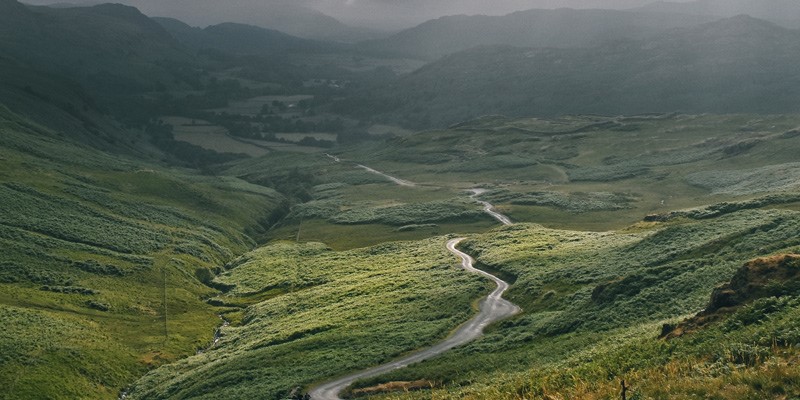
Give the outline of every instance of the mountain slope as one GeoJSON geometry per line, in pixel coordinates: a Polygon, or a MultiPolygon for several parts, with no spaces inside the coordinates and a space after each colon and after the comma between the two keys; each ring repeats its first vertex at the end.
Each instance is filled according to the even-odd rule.
{"type": "Polygon", "coordinates": [[[107,4],[90,7],[57,9],[45,7],[21,7],[17,1],[3,0],[4,7],[13,9],[15,13],[0,13],[0,55],[32,69],[55,75],[77,82],[92,96],[97,99],[98,108],[118,115],[135,115],[135,104],[141,101],[143,94],[174,89],[188,89],[198,86],[200,73],[195,58],[176,41],[159,25],[133,8],[116,4],[107,4]]]}
{"type": "Polygon", "coordinates": [[[254,26],[235,23],[226,23],[210,26],[203,29],[190,26],[178,20],[167,18],[152,18],[180,42],[196,49],[213,49],[237,55],[259,55],[266,56],[285,55],[289,53],[334,51],[342,49],[345,45],[299,38],[279,31],[254,26]]]}
{"type": "MultiPolygon", "coordinates": [[[[222,330],[217,348],[150,372],[134,385],[131,398],[284,398],[333,377],[396,357],[405,345],[422,345],[436,339],[434,332],[456,319],[474,287],[466,284],[455,259],[442,253],[445,237],[413,242],[394,242],[355,250],[335,251],[317,242],[319,218],[327,212],[365,212],[367,203],[347,203],[357,198],[381,204],[380,215],[388,215],[400,199],[425,208],[424,197],[451,190],[467,200],[464,190],[478,184],[489,189],[481,196],[518,223],[469,237],[464,249],[486,268],[514,281],[508,296],[524,310],[522,315],[488,328],[485,337],[434,359],[357,384],[369,393],[404,385],[384,382],[415,382],[436,392],[392,393],[389,398],[515,399],[543,397],[541,393],[559,393],[564,398],[593,398],[582,394],[603,391],[594,398],[610,398],[623,378],[639,392],[655,397],[659,390],[660,368],[672,361],[700,364],[704,369],[671,370],[673,376],[683,372],[692,380],[671,386],[679,393],[702,393],[705,397],[730,384],[742,398],[762,398],[777,386],[791,395],[798,392],[795,345],[800,342],[795,323],[800,307],[797,281],[769,293],[786,293],[786,299],[762,299],[769,318],[751,310],[703,336],[664,343],[656,338],[663,325],[702,309],[716,285],[728,281],[747,260],[774,254],[796,254],[800,248],[800,182],[796,152],[800,142],[797,116],[642,115],[629,117],[574,116],[557,119],[508,119],[491,116],[440,131],[422,132],[385,143],[338,150],[339,163],[326,157],[251,160],[237,167],[242,176],[277,174],[293,169],[315,174],[321,181],[314,201],[292,208],[306,217],[282,242],[274,242],[235,261],[216,279],[231,290],[215,299],[224,304],[248,304],[242,318],[222,330]],[[403,188],[381,177],[374,181],[333,172],[344,165],[355,173],[353,159],[419,184],[403,188]],[[544,227],[572,223],[581,231],[544,227]],[[772,361],[789,364],[775,370],[786,374],[771,374],[772,361]],[[746,188],[727,174],[750,178],[746,188]],[[643,222],[646,213],[665,212],[643,222]],[[738,380],[745,372],[754,380],[738,380]]],[[[361,234],[376,232],[373,220],[350,220],[361,234]]],[[[463,229],[441,226],[441,234],[463,229]]],[[[458,198],[446,202],[455,210],[458,198]]]]}
{"type": "Polygon", "coordinates": [[[637,9],[642,11],[676,13],[713,16],[728,17],[744,14],[757,18],[766,19],[793,27],[800,27],[800,4],[791,0],[697,0],[688,2],[681,2],[659,1],[637,9]]]}
{"type": "Polygon", "coordinates": [[[693,26],[710,20],[703,16],[672,15],[606,10],[586,10],[558,9],[554,10],[534,10],[522,11],[503,16],[452,16],[430,21],[387,38],[360,44],[363,49],[370,51],[388,53],[409,57],[432,60],[442,56],[482,45],[507,45],[525,47],[553,47],[566,48],[591,47],[614,41],[645,38],[672,28],[693,26]]]}
{"type": "Polygon", "coordinates": [[[283,32],[295,36],[311,39],[350,42],[374,38],[379,34],[374,31],[346,25],[336,19],[311,8],[287,0],[266,2],[258,0],[237,0],[227,2],[225,7],[220,7],[217,0],[173,0],[166,2],[159,0],[120,0],[121,3],[135,6],[148,16],[176,18],[195,26],[207,26],[230,22],[253,25],[283,32]]]}
{"type": "Polygon", "coordinates": [[[151,367],[186,356],[205,346],[218,322],[218,309],[204,302],[202,298],[216,291],[208,286],[211,270],[255,245],[250,235],[262,230],[259,221],[269,226],[269,214],[281,207],[284,198],[272,190],[229,178],[207,177],[184,170],[168,169],[134,159],[105,153],[73,141],[67,136],[46,128],[0,105],[0,267],[0,322],[8,328],[0,341],[0,383],[4,388],[2,398],[118,398],[120,390],[151,367]]]}
{"type": "Polygon", "coordinates": [[[796,112],[800,103],[800,72],[793,66],[800,62],[800,33],[751,17],[741,16],[685,29],[677,29],[645,41],[620,43],[591,49],[537,49],[493,46],[475,48],[443,58],[395,81],[340,104],[341,111],[357,110],[358,115],[383,115],[388,120],[419,128],[449,124],[484,114],[533,115],[553,115],[575,113],[625,114],[652,112],[746,112],[769,113],[796,112]]]}

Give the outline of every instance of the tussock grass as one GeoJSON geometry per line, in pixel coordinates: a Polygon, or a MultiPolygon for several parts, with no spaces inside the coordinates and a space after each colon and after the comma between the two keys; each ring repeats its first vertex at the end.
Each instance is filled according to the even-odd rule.
{"type": "Polygon", "coordinates": [[[796,296],[759,300],[708,330],[667,341],[657,339],[663,321],[674,321],[704,308],[714,287],[729,280],[744,262],[762,255],[792,253],[800,247],[800,214],[790,211],[744,210],[702,220],[681,220],[638,227],[625,232],[596,233],[554,230],[535,225],[515,225],[471,238],[464,245],[485,267],[516,278],[508,296],[525,310],[523,315],[497,325],[482,339],[436,359],[359,384],[367,387],[381,382],[425,379],[441,383],[445,386],[424,393],[387,395],[386,398],[496,399],[613,398],[619,394],[621,379],[626,379],[632,388],[628,398],[679,398],[695,396],[731,399],[791,397],[798,389],[795,348],[800,337],[794,321],[800,309],[796,296]]]}
{"type": "Polygon", "coordinates": [[[296,387],[303,387],[348,371],[352,371],[383,362],[441,339],[473,313],[472,301],[489,290],[487,283],[459,269],[457,260],[444,249],[444,237],[417,242],[393,243],[337,253],[318,243],[298,244],[286,242],[277,242],[251,252],[230,264],[230,268],[216,279],[220,283],[234,288],[218,300],[229,304],[250,303],[239,325],[224,328],[219,345],[204,353],[155,370],[137,382],[131,398],[280,398],[296,387]]]}
{"type": "Polygon", "coordinates": [[[0,321],[7,331],[0,340],[0,383],[4,388],[2,398],[112,398],[148,369],[191,354],[205,345],[219,321],[214,308],[201,300],[215,292],[200,281],[211,275],[211,270],[256,245],[252,237],[244,233],[262,230],[258,222],[283,203],[283,197],[274,191],[233,178],[216,178],[150,165],[74,144],[10,111],[0,108],[0,247],[0,321]]]}

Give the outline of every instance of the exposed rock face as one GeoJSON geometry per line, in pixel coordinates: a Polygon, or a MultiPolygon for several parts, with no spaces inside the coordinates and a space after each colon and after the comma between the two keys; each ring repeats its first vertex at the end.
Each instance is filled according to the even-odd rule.
{"type": "Polygon", "coordinates": [[[681,336],[701,328],[713,322],[723,319],[740,307],[757,299],[767,297],[777,297],[800,294],[800,255],[794,254],[787,254],[753,260],[741,267],[729,282],[714,289],[708,307],[695,316],[677,325],[666,324],[662,329],[661,337],[668,339],[681,336]]]}

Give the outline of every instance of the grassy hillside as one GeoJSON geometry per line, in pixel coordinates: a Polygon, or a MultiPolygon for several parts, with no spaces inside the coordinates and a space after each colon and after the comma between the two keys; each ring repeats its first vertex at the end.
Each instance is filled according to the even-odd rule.
{"type": "Polygon", "coordinates": [[[136,383],[131,394],[133,399],[184,398],[232,399],[243,398],[283,398],[296,388],[391,359],[440,339],[462,322],[474,311],[471,302],[489,289],[485,282],[458,269],[458,260],[444,249],[445,238],[437,238],[419,242],[389,243],[365,249],[335,252],[318,243],[299,244],[276,242],[249,253],[226,266],[226,271],[214,281],[231,289],[226,294],[214,299],[221,304],[250,308],[225,316],[234,322],[223,330],[220,343],[204,353],[155,370],[136,383]]]}
{"type": "Polygon", "coordinates": [[[248,25],[232,23],[226,23],[210,26],[203,29],[190,26],[178,20],[166,18],[154,18],[153,20],[159,24],[175,38],[181,42],[195,49],[213,49],[233,54],[272,56],[284,56],[288,53],[331,51],[345,49],[343,45],[298,38],[278,31],[248,25]]]}
{"type": "Polygon", "coordinates": [[[456,191],[478,186],[489,189],[482,197],[492,202],[514,220],[541,223],[548,227],[602,230],[623,228],[649,214],[731,200],[740,200],[797,188],[794,149],[800,144],[795,133],[800,121],[794,116],[716,115],[693,116],[677,115],[644,115],[631,117],[569,116],[553,119],[486,117],[443,130],[432,131],[394,140],[384,146],[370,146],[343,151],[340,157],[353,159],[419,184],[444,187],[456,191]]]}
{"type": "Polygon", "coordinates": [[[625,378],[632,390],[627,395],[642,398],[670,398],[695,396],[727,399],[748,398],[778,398],[800,394],[796,368],[798,336],[794,321],[800,308],[795,262],[784,265],[789,278],[768,278],[765,266],[750,275],[740,285],[758,294],[746,301],[753,305],[727,312],[716,324],[668,341],[658,338],[664,323],[673,323],[708,306],[713,287],[731,280],[745,261],[775,254],[795,254],[799,251],[800,215],[797,211],[763,209],[728,213],[710,219],[679,218],[668,222],[640,224],[622,231],[602,233],[551,230],[535,225],[520,225],[473,237],[465,246],[485,267],[516,279],[508,298],[524,308],[522,316],[499,324],[485,337],[437,359],[361,384],[369,387],[379,382],[427,380],[444,388],[414,395],[392,395],[387,398],[444,398],[497,399],[541,398],[614,398],[620,391],[619,381],[625,378]]]}
{"type": "Polygon", "coordinates": [[[133,398],[233,398],[263,396],[278,398],[345,372],[376,364],[439,340],[473,312],[472,302],[489,289],[484,281],[461,273],[443,246],[442,234],[473,233],[464,246],[485,267],[515,283],[508,295],[525,313],[492,328],[484,338],[434,360],[359,384],[367,388],[384,381],[425,381],[443,398],[514,398],[518,395],[601,398],[618,389],[618,380],[625,378],[636,393],[659,398],[664,374],[684,382],[674,390],[713,394],[726,384],[745,396],[764,396],[783,386],[788,394],[795,387],[790,367],[796,336],[791,323],[797,312],[794,286],[785,288],[782,299],[757,299],[693,333],[667,341],[656,340],[664,323],[674,324],[704,308],[715,286],[731,279],[742,265],[756,257],[800,253],[800,196],[795,178],[798,118],[791,116],[646,115],[634,117],[573,116],[550,120],[486,117],[439,131],[424,132],[384,143],[337,149],[338,161],[323,154],[276,153],[219,167],[217,172],[238,178],[201,176],[109,156],[66,141],[57,134],[4,109],[0,179],[2,238],[6,248],[0,294],[3,323],[10,327],[2,365],[9,398],[35,396],[46,383],[51,397],[112,397],[151,367],[157,367],[131,386],[133,398]],[[544,225],[521,224],[499,229],[465,191],[476,186],[489,189],[483,196],[519,222],[540,220],[544,225]],[[356,166],[360,162],[417,184],[406,188],[356,166]],[[210,345],[213,329],[221,323],[216,313],[230,321],[215,344],[201,354],[191,354],[210,345]],[[273,243],[235,259],[255,245],[253,237],[265,237],[273,243]],[[689,363],[703,365],[698,373],[687,373],[689,363]]]}
{"type": "Polygon", "coordinates": [[[428,186],[401,187],[380,176],[366,171],[351,161],[336,162],[323,154],[309,154],[276,153],[262,158],[243,161],[230,166],[221,172],[250,182],[275,188],[296,200],[289,214],[266,235],[269,239],[323,242],[337,250],[342,250],[378,244],[387,241],[420,239],[452,233],[468,233],[485,231],[495,225],[495,221],[481,212],[481,207],[459,188],[432,185],[428,186]]]}
{"type": "Polygon", "coordinates": [[[13,0],[4,0],[5,7],[13,7],[17,12],[1,15],[3,26],[0,41],[2,52],[19,60],[50,72],[70,77],[84,84],[90,89],[106,94],[123,94],[150,92],[160,87],[190,86],[186,81],[191,72],[188,66],[192,59],[163,28],[133,8],[120,5],[107,4],[90,7],[56,9],[45,7],[25,7],[13,0]],[[185,77],[177,73],[179,65],[184,66],[185,77]]]}
{"type": "Polygon", "coordinates": [[[796,117],[650,115],[625,118],[586,116],[551,120],[484,118],[440,131],[420,133],[380,146],[364,146],[341,152],[339,163],[325,156],[282,154],[238,163],[225,171],[254,182],[281,187],[299,199],[286,220],[269,235],[307,244],[273,243],[227,265],[215,282],[229,289],[213,303],[240,308],[227,315],[233,323],[213,350],[152,372],[136,384],[133,396],[191,398],[263,395],[275,398],[339,374],[375,364],[441,336],[469,311],[453,305],[467,304],[486,288],[474,280],[464,291],[448,279],[465,279],[452,270],[428,269],[430,265],[448,265],[439,239],[384,244],[355,250],[340,250],[398,239],[417,239],[470,227],[470,216],[451,225],[436,221],[437,229],[425,228],[423,211],[435,210],[434,203],[450,204],[451,212],[469,204],[464,189],[480,185],[490,189],[484,196],[518,221],[543,220],[549,227],[524,223],[470,236],[464,247],[486,268],[514,283],[508,298],[523,308],[524,314],[492,327],[484,338],[414,367],[360,383],[372,393],[374,385],[386,382],[422,382],[437,389],[416,394],[387,394],[387,398],[474,398],[478,399],[555,398],[606,398],[619,390],[619,379],[627,380],[632,395],[667,399],[670,393],[718,395],[722,398],[761,397],[795,393],[797,373],[792,370],[796,344],[797,286],[755,276],[754,284],[766,288],[719,317],[718,322],[669,341],[658,339],[662,331],[706,307],[715,287],[736,277],[742,265],[756,258],[800,252],[800,195],[795,177],[796,117]],[[357,160],[418,184],[402,188],[347,161],[357,160]],[[439,312],[437,328],[425,334],[419,332],[420,313],[439,312]],[[397,289],[429,294],[398,302],[397,289]],[[453,288],[463,295],[454,302],[445,288],[453,288]],[[407,285],[385,285],[400,278],[413,280],[407,285]],[[388,226],[399,226],[394,235],[381,235],[388,226]],[[665,378],[682,381],[664,390],[665,378]],[[400,227],[414,221],[410,237],[400,227]],[[402,311],[384,315],[384,306],[402,311]],[[321,238],[335,249],[313,242],[321,238]],[[367,314],[373,323],[360,325],[367,314]],[[411,219],[393,222],[394,215],[411,219]],[[443,285],[433,293],[428,285],[443,285]]]}
{"type": "Polygon", "coordinates": [[[214,276],[211,270],[254,246],[252,237],[266,226],[271,212],[280,208],[283,197],[271,190],[231,178],[201,176],[188,171],[171,170],[106,154],[72,141],[2,107],[0,113],[0,241],[4,250],[0,259],[0,318],[7,331],[0,343],[3,398],[116,398],[120,390],[149,368],[192,354],[207,344],[216,325],[218,309],[202,301],[217,291],[205,285],[214,276]]]}

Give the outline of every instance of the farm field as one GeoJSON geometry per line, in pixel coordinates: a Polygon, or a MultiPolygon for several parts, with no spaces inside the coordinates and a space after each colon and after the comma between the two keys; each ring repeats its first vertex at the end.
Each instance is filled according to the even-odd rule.
{"type": "Polygon", "coordinates": [[[172,127],[172,132],[175,140],[189,143],[205,149],[212,150],[221,153],[245,154],[252,157],[257,157],[270,153],[269,149],[256,146],[237,139],[230,136],[228,130],[220,126],[214,125],[207,121],[180,117],[161,117],[162,122],[172,127]]]}
{"type": "Polygon", "coordinates": [[[280,139],[284,139],[291,142],[299,142],[303,139],[307,137],[313,138],[319,140],[324,140],[334,142],[337,140],[338,134],[328,133],[276,133],[275,136],[280,139]]]}
{"type": "MultiPolygon", "coordinates": [[[[324,149],[315,147],[298,145],[293,143],[277,142],[247,138],[235,137],[231,136],[226,128],[212,124],[207,121],[174,116],[161,118],[164,123],[173,127],[173,135],[176,140],[185,142],[220,153],[244,154],[251,157],[260,157],[275,151],[302,153],[320,153],[324,149]]],[[[303,136],[298,141],[305,137],[323,137],[328,141],[329,134],[285,134],[292,137],[303,136]]]]}
{"type": "Polygon", "coordinates": [[[272,95],[268,96],[262,96],[254,97],[249,99],[232,101],[228,106],[223,108],[213,109],[214,112],[250,116],[255,116],[260,114],[264,106],[270,106],[275,102],[281,103],[287,107],[292,108],[296,107],[299,102],[305,100],[311,100],[315,97],[312,95],[272,95]]]}

